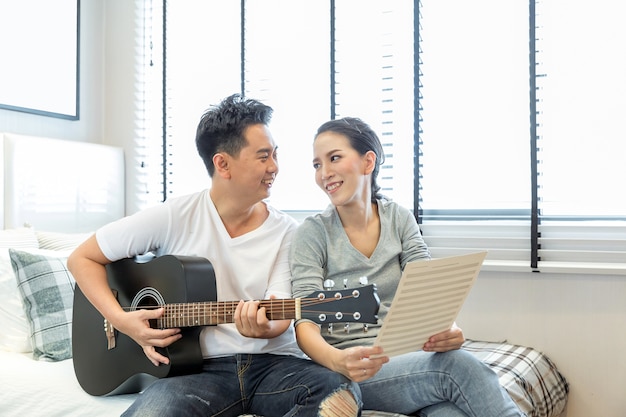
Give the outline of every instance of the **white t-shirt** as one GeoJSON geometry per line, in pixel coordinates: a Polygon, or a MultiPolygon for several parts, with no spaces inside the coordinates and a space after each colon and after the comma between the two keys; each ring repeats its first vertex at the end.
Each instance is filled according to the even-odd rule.
{"type": "MultiPolygon", "coordinates": [[[[218,300],[206,301],[231,301],[259,299],[269,299],[271,294],[279,298],[292,298],[288,255],[292,237],[297,225],[294,219],[266,204],[270,215],[259,228],[235,238],[230,237],[210,197],[209,189],[190,195],[169,199],[164,203],[124,218],[100,228],[96,233],[97,240],[105,256],[112,261],[153,252],[158,256],[167,254],[205,257],[211,262],[215,273],[218,300]]],[[[268,353],[299,356],[304,356],[296,344],[293,326],[280,336],[272,339],[247,338],[241,335],[234,324],[221,324],[216,326],[206,326],[201,333],[200,342],[204,358],[227,356],[238,353],[268,353]]]]}

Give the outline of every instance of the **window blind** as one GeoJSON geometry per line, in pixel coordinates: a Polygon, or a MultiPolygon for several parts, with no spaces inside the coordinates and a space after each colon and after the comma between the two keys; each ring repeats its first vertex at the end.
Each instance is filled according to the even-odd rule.
{"type": "Polygon", "coordinates": [[[306,1],[275,0],[231,3],[199,1],[166,3],[165,70],[165,101],[166,181],[167,197],[192,192],[211,184],[193,144],[197,122],[204,109],[233,93],[240,92],[271,105],[275,110],[270,127],[278,147],[280,170],[270,200],[276,206],[297,216],[321,210],[328,204],[327,198],[315,185],[312,164],[312,140],[317,127],[332,117],[357,116],[372,124],[385,143],[388,163],[382,168],[381,181],[385,193],[411,206],[413,201],[412,182],[413,111],[411,90],[413,65],[413,3],[404,1],[383,2],[368,0],[306,1]]]}
{"type": "Polygon", "coordinates": [[[412,209],[414,201],[413,185],[414,112],[413,108],[414,90],[414,26],[414,5],[408,1],[395,1],[383,2],[375,0],[334,1],[335,27],[333,34],[335,70],[331,75],[331,81],[334,85],[334,105],[332,109],[336,118],[348,116],[359,117],[371,125],[380,138],[385,154],[385,162],[379,173],[379,183],[382,193],[404,206],[412,209]]]}
{"type": "Polygon", "coordinates": [[[133,170],[130,174],[135,176],[137,187],[133,192],[134,198],[129,200],[127,210],[131,213],[156,204],[164,200],[164,177],[163,126],[163,41],[164,27],[163,23],[164,11],[161,3],[157,0],[135,0],[136,18],[135,48],[137,52],[135,65],[137,69],[135,76],[135,123],[134,142],[131,148],[126,150],[126,156],[132,160],[133,170]]]}
{"type": "Polygon", "coordinates": [[[325,197],[315,184],[312,163],[312,142],[317,126],[329,118],[329,71],[330,39],[329,2],[310,0],[304,1],[275,0],[271,1],[245,1],[245,20],[243,45],[245,50],[243,79],[247,96],[261,100],[275,109],[270,127],[278,149],[278,159],[280,170],[273,187],[270,199],[273,205],[283,210],[320,210],[327,204],[325,197]]]}
{"type": "Polygon", "coordinates": [[[166,198],[195,192],[210,186],[210,179],[202,161],[198,155],[195,144],[196,128],[201,116],[208,108],[230,94],[240,91],[241,21],[241,2],[190,0],[182,1],[165,1],[166,29],[164,43],[165,58],[164,65],[165,76],[164,95],[164,133],[166,160],[166,198]]]}
{"type": "Polygon", "coordinates": [[[605,27],[601,18],[619,15],[619,6],[606,0],[570,11],[570,2],[541,3],[523,2],[436,0],[382,2],[371,0],[289,1],[285,0],[226,2],[191,0],[183,4],[165,1],[164,94],[166,197],[195,191],[210,184],[193,143],[197,121],[206,107],[237,91],[264,101],[276,109],[271,128],[279,150],[280,173],[274,187],[271,203],[299,218],[321,210],[328,202],[315,185],[310,162],[314,129],[330,117],[357,116],[371,123],[385,144],[387,162],[380,175],[385,194],[407,207],[414,207],[425,238],[435,257],[488,249],[485,270],[626,274],[626,212],[620,186],[626,174],[620,159],[626,143],[619,116],[624,113],[624,58],[607,52],[618,49],[625,30],[612,18],[605,27]],[[574,27],[598,28],[585,33],[585,43],[574,27]]]}
{"type": "Polygon", "coordinates": [[[623,161],[626,150],[626,126],[623,122],[623,116],[626,112],[626,55],[616,52],[623,49],[626,30],[620,19],[626,9],[623,4],[609,0],[601,0],[590,3],[581,0],[569,1],[558,0],[536,3],[537,118],[539,222],[538,270],[567,271],[570,267],[585,272],[597,269],[610,273],[623,273],[626,268],[626,193],[619,191],[626,182],[626,166],[623,161]]]}
{"type": "Polygon", "coordinates": [[[440,2],[423,0],[420,4],[419,19],[419,53],[420,81],[419,85],[420,165],[419,215],[423,233],[434,257],[488,249],[486,264],[512,270],[530,270],[530,218],[531,192],[528,99],[528,3],[485,0],[477,2],[453,1],[440,2]]]}
{"type": "Polygon", "coordinates": [[[625,39],[625,33],[616,20],[602,17],[619,15],[620,6],[610,1],[597,3],[545,2],[450,2],[422,1],[420,5],[420,135],[421,156],[419,197],[424,235],[435,257],[484,248],[490,250],[484,269],[547,272],[568,272],[626,274],[625,199],[612,185],[626,181],[626,169],[620,161],[624,148],[624,128],[616,115],[624,112],[624,60],[620,54],[606,53],[625,39]]]}

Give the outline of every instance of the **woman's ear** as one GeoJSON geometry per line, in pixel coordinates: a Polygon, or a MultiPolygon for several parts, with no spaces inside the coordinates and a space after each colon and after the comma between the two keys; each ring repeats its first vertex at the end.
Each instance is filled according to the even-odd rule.
{"type": "Polygon", "coordinates": [[[364,156],[365,166],[365,170],[364,174],[369,174],[373,172],[376,165],[376,156],[375,152],[371,151],[368,151],[364,156]]]}
{"type": "Polygon", "coordinates": [[[226,179],[230,179],[230,174],[228,160],[228,156],[221,153],[216,153],[213,157],[213,162],[215,169],[215,173],[220,176],[226,179]]]}

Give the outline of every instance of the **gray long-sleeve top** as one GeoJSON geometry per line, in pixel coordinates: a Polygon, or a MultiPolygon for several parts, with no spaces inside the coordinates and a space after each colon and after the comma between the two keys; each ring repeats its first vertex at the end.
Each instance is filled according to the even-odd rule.
{"type": "Polygon", "coordinates": [[[381,231],[379,241],[371,257],[367,257],[353,247],[346,234],[334,205],[329,205],[323,212],[305,219],[298,229],[292,242],[290,254],[290,263],[294,298],[305,297],[324,288],[324,280],[331,280],[335,283],[333,289],[344,289],[344,279],[346,288],[361,287],[360,278],[367,277],[369,283],[376,284],[380,304],[378,325],[368,325],[368,332],[363,332],[363,324],[350,324],[350,331],[345,333],[343,324],[335,324],[330,335],[327,324],[322,325],[322,334],[329,343],[339,348],[372,344],[387,313],[406,263],[421,259],[430,259],[430,253],[422,237],[415,219],[410,211],[394,202],[378,200],[378,207],[381,231]]]}

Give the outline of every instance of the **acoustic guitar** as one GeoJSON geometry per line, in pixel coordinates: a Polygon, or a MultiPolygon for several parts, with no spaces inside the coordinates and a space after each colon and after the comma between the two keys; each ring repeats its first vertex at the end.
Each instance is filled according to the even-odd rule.
{"type": "MultiPolygon", "coordinates": [[[[150,322],[152,328],[180,328],[183,337],[166,348],[157,350],[170,359],[170,364],[155,366],[148,360],[140,346],[131,338],[113,328],[86,298],[77,284],[75,288],[72,333],[73,363],[78,382],[87,393],[97,396],[139,392],[156,379],[173,376],[201,372],[203,359],[198,338],[203,327],[233,322],[235,309],[239,301],[218,301],[213,267],[206,258],[166,255],[144,262],[139,262],[133,259],[123,259],[107,265],[107,279],[120,304],[129,310],[164,307],[164,316],[150,322]]],[[[303,298],[260,300],[260,306],[265,307],[268,320],[278,320],[306,318],[320,324],[344,322],[376,323],[380,301],[374,283],[363,287],[334,291],[319,291],[303,298]]]]}

